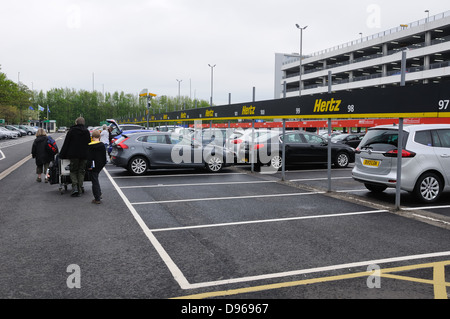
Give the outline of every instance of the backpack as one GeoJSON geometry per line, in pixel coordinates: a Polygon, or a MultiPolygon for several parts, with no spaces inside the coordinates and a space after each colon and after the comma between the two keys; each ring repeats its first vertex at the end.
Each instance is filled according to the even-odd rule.
{"type": "Polygon", "coordinates": [[[58,148],[55,140],[50,136],[48,136],[47,139],[47,150],[50,155],[55,155],[59,153],[58,148]]]}

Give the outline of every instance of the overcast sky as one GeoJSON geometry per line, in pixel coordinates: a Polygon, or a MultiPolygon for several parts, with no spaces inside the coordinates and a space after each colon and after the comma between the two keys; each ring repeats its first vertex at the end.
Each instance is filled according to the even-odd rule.
{"type": "Polygon", "coordinates": [[[67,0],[0,0],[0,69],[13,81],[19,80],[32,89],[46,91],[52,88],[69,88],[91,90],[94,82],[95,90],[109,92],[120,91],[136,94],[145,88],[158,95],[178,96],[178,80],[182,80],[180,85],[181,95],[195,97],[209,101],[211,89],[211,69],[208,64],[214,65],[214,105],[228,104],[228,93],[232,94],[232,103],[248,102],[252,100],[252,88],[256,86],[256,100],[272,99],[274,94],[274,65],[275,53],[299,53],[299,31],[294,25],[309,26],[303,33],[303,53],[307,54],[358,39],[360,31],[366,36],[425,18],[427,9],[433,15],[449,10],[448,0],[387,0],[346,0],[342,1],[322,0],[221,0],[91,0],[87,1],[67,0]]]}

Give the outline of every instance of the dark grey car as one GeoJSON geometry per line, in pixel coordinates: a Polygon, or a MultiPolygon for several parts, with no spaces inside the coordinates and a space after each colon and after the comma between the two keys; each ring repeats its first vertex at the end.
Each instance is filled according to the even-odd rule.
{"type": "Polygon", "coordinates": [[[155,168],[204,168],[211,172],[219,172],[223,167],[228,166],[234,163],[234,153],[222,147],[211,145],[201,145],[191,141],[189,137],[180,139],[179,134],[172,134],[168,132],[157,132],[145,131],[141,133],[135,133],[123,136],[112,145],[111,160],[114,165],[126,168],[132,175],[142,175],[146,173],[148,169],[155,168]]]}

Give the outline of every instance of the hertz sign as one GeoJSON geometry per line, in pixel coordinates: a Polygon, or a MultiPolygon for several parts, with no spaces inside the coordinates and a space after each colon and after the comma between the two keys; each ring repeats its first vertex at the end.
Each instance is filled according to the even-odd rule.
{"type": "Polygon", "coordinates": [[[368,118],[392,118],[409,117],[413,118],[436,117],[450,117],[450,82],[443,82],[438,84],[421,84],[409,86],[400,86],[384,88],[368,88],[363,90],[345,91],[340,91],[333,93],[321,94],[253,102],[218,106],[180,111],[155,115],[154,122],[180,119],[188,121],[209,119],[214,120],[263,119],[285,118],[290,119],[322,119],[331,118],[335,119],[368,118]]]}

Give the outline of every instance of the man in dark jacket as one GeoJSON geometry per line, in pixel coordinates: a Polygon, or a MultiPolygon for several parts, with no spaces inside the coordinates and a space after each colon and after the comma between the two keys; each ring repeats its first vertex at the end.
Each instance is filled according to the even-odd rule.
{"type": "Polygon", "coordinates": [[[70,128],[66,136],[64,143],[60,152],[60,158],[65,159],[70,159],[70,175],[72,183],[72,192],[71,196],[80,196],[80,193],[84,191],[83,185],[86,167],[88,152],[88,145],[90,142],[90,133],[85,127],[85,121],[83,117],[78,117],[75,122],[75,125],[70,128]]]}
{"type": "Polygon", "coordinates": [[[92,190],[94,197],[92,203],[97,204],[101,204],[101,189],[99,181],[99,174],[105,165],[106,163],[106,153],[104,144],[100,140],[100,132],[95,130],[92,134],[92,141],[89,145],[88,152],[88,164],[92,182],[92,190]]]}

